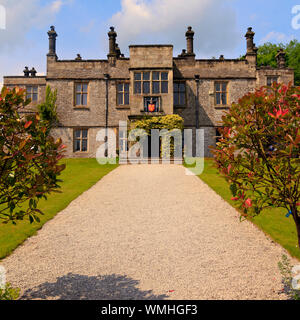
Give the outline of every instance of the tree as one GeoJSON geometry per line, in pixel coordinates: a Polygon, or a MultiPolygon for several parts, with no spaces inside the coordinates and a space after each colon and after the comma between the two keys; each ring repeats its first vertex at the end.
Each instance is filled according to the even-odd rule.
{"type": "Polygon", "coordinates": [[[54,123],[58,121],[57,110],[56,102],[57,96],[57,89],[52,92],[50,87],[49,84],[46,88],[46,95],[45,102],[44,102],[37,106],[41,120],[48,122],[50,125],[49,127],[53,125],[54,123]]]}
{"type": "Polygon", "coordinates": [[[59,164],[59,160],[63,157],[63,150],[65,147],[60,138],[55,142],[49,131],[52,122],[41,119],[39,114],[22,116],[25,106],[29,104],[31,100],[26,100],[25,95],[25,91],[17,88],[10,90],[4,87],[1,92],[0,99],[0,219],[5,223],[11,221],[15,224],[17,220],[22,220],[27,216],[31,222],[39,220],[38,214],[43,214],[37,207],[38,201],[42,198],[47,199],[47,195],[52,192],[59,192],[58,177],[65,165],[59,164]]]}
{"type": "Polygon", "coordinates": [[[279,49],[284,49],[287,55],[287,66],[294,69],[295,73],[295,85],[298,86],[300,85],[300,44],[297,40],[293,40],[286,44],[273,44],[269,42],[262,45],[258,47],[257,62],[258,66],[266,66],[268,65],[275,68],[277,67],[276,55],[279,49]]]}
{"type": "Polygon", "coordinates": [[[300,248],[300,139],[300,87],[287,86],[274,83],[272,87],[262,87],[253,93],[249,93],[232,105],[230,109],[223,117],[223,128],[221,132],[222,137],[216,147],[212,150],[215,156],[215,161],[219,170],[230,184],[230,188],[233,195],[232,200],[237,201],[243,217],[253,217],[259,214],[264,208],[277,207],[285,208],[293,217],[297,228],[299,247],[300,248]]]}

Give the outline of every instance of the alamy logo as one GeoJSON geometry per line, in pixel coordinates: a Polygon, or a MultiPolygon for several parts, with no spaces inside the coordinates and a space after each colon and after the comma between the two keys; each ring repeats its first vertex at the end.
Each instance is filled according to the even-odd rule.
{"type": "Polygon", "coordinates": [[[6,283],[6,269],[2,266],[0,266],[0,289],[3,289],[1,290],[5,289],[6,283]]]}
{"type": "Polygon", "coordinates": [[[293,29],[297,30],[300,29],[300,5],[295,5],[292,9],[292,14],[295,15],[292,20],[291,24],[293,29]]]}
{"type": "Polygon", "coordinates": [[[6,10],[4,6],[2,5],[0,5],[0,31],[1,29],[4,30],[6,29],[6,10]]]}

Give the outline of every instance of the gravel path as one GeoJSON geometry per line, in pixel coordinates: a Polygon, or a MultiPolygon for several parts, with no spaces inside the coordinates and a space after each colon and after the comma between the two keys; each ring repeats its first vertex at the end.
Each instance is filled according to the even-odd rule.
{"type": "Polygon", "coordinates": [[[37,235],[29,239],[0,264],[7,268],[7,280],[22,289],[24,299],[222,299],[284,299],[285,295],[277,293],[282,289],[281,280],[277,264],[285,250],[270,240],[252,224],[247,222],[240,223],[237,212],[216,194],[197,177],[185,175],[185,169],[178,165],[135,165],[119,167],[74,201],[39,231],[37,235]]]}

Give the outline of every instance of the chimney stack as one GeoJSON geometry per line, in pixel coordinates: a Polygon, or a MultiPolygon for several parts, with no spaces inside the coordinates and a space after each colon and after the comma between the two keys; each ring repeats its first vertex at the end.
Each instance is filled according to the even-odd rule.
{"type": "Polygon", "coordinates": [[[34,67],[30,70],[31,77],[36,77],[37,72],[34,67]]]}
{"type": "Polygon", "coordinates": [[[187,33],[186,31],[187,46],[187,50],[186,55],[195,56],[194,51],[193,40],[194,42],[194,33],[195,35],[194,31],[193,31],[191,26],[189,26],[188,29],[187,33]]]}
{"type": "Polygon", "coordinates": [[[117,34],[114,29],[114,27],[110,27],[110,32],[108,32],[109,40],[109,55],[107,56],[116,56],[116,42],[117,34]]]}
{"type": "Polygon", "coordinates": [[[30,72],[28,67],[26,65],[25,68],[23,72],[24,72],[24,77],[29,77],[30,72]]]}
{"type": "Polygon", "coordinates": [[[285,68],[286,66],[286,54],[282,48],[280,50],[279,48],[277,55],[276,54],[277,66],[279,68],[285,68]]]}
{"type": "Polygon", "coordinates": [[[249,27],[245,36],[247,40],[247,54],[251,54],[255,53],[255,45],[253,39],[254,41],[254,36],[256,34],[252,31],[252,27],[249,27]]]}
{"type": "Polygon", "coordinates": [[[51,56],[56,57],[56,39],[58,35],[57,34],[54,26],[51,26],[50,29],[50,31],[48,31],[49,41],[49,51],[48,56],[51,56]]]}

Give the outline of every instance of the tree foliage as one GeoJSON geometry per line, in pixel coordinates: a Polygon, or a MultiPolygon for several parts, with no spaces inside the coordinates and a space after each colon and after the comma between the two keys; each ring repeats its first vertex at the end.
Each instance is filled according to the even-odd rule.
{"type": "Polygon", "coordinates": [[[46,121],[51,125],[58,121],[57,110],[56,102],[57,98],[57,89],[52,92],[50,87],[49,84],[46,88],[46,97],[44,102],[39,105],[38,106],[38,110],[41,120],[46,121]]]}
{"type": "Polygon", "coordinates": [[[22,220],[27,216],[32,223],[34,220],[39,221],[38,215],[43,213],[37,208],[38,202],[41,198],[47,199],[47,195],[52,192],[58,192],[59,184],[58,176],[65,166],[58,163],[63,156],[64,147],[60,138],[56,142],[49,132],[50,122],[42,119],[38,113],[31,115],[22,115],[22,111],[31,102],[25,98],[25,91],[17,88],[10,90],[4,87],[0,96],[0,219],[5,223],[11,221],[15,224],[17,220],[22,220]]]}
{"type": "Polygon", "coordinates": [[[223,117],[222,137],[213,150],[217,167],[230,184],[230,188],[233,195],[233,200],[237,201],[244,217],[252,217],[259,214],[264,208],[273,207],[283,207],[293,216],[298,232],[299,248],[300,246],[300,154],[300,87],[287,86],[274,83],[272,87],[262,87],[253,93],[249,93],[240,99],[238,103],[234,103],[228,112],[223,117]]]}
{"type": "Polygon", "coordinates": [[[293,40],[286,44],[273,44],[269,42],[262,45],[258,47],[258,51],[257,62],[258,66],[270,66],[275,68],[277,67],[276,56],[279,49],[284,49],[285,53],[286,51],[287,66],[294,69],[295,73],[295,85],[298,86],[300,85],[300,44],[297,40],[293,40]]]}

